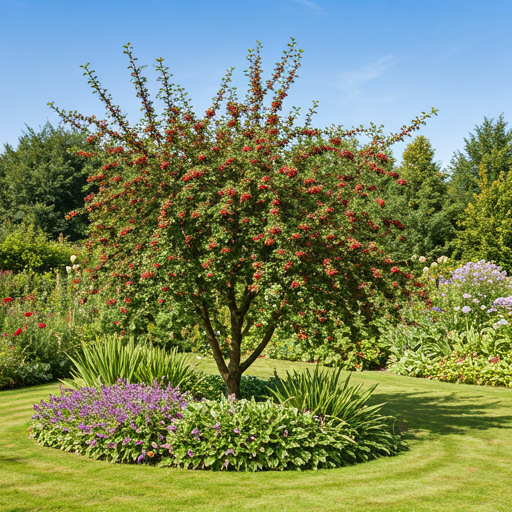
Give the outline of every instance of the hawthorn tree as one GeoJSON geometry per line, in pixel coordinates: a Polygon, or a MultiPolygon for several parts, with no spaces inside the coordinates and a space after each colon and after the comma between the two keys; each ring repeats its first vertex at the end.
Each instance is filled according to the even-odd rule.
{"type": "Polygon", "coordinates": [[[90,84],[106,106],[106,120],[61,110],[50,104],[67,122],[81,129],[94,129],[90,151],[80,153],[103,164],[88,181],[99,186],[99,192],[84,198],[92,223],[88,247],[92,253],[88,271],[93,283],[89,294],[103,293],[107,304],[117,311],[119,328],[135,328],[155,305],[168,309],[177,320],[201,325],[229,392],[239,396],[241,374],[261,355],[278,325],[290,326],[300,339],[315,338],[328,342],[339,327],[351,326],[355,338],[354,319],[361,314],[370,322],[379,296],[386,298],[385,306],[394,309],[397,294],[410,293],[405,286],[412,276],[399,269],[379,248],[379,239],[404,226],[398,220],[386,218],[384,201],[380,199],[382,179],[391,177],[406,185],[393,170],[385,170],[389,159],[384,152],[392,143],[409,135],[432,114],[424,114],[398,134],[384,137],[380,128],[344,130],[340,127],[312,128],[313,106],[301,126],[296,107],[288,114],[281,114],[284,99],[296,77],[301,55],[293,40],[267,81],[262,78],[260,46],[249,52],[248,93],[242,102],[230,84],[233,69],[229,70],[211,106],[201,117],[194,112],[182,88],[173,84],[161,58],[156,66],[162,86],[158,96],[166,106],[158,116],[129,44],[125,46],[133,83],[142,104],[143,119],[132,127],[87,64],[84,68],[90,84]],[[259,333],[260,342],[250,355],[244,354],[243,341],[247,334],[259,333]],[[362,147],[353,138],[360,132],[370,137],[370,142],[362,147]],[[222,354],[227,343],[229,362],[222,354]]]}

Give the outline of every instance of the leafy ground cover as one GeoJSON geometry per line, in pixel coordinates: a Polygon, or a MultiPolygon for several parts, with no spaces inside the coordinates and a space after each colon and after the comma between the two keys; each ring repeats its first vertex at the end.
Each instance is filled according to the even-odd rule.
{"type": "MultiPolygon", "coordinates": [[[[27,430],[34,403],[59,390],[56,384],[0,392],[0,511],[12,512],[78,511],[82,512],[165,511],[289,511],[293,510],[378,512],[465,511],[507,511],[512,509],[510,458],[512,454],[512,390],[452,384],[392,375],[385,372],[365,372],[353,375],[352,383],[379,384],[373,396],[376,402],[387,401],[383,413],[397,415],[407,433],[410,450],[395,457],[381,459],[351,467],[314,472],[258,473],[217,473],[110,464],[39,446],[29,439],[27,430]]],[[[271,376],[274,366],[282,375],[287,370],[303,370],[308,364],[278,361],[258,360],[250,371],[261,377],[271,376]]],[[[202,361],[205,371],[214,371],[214,361],[202,361]]]]}

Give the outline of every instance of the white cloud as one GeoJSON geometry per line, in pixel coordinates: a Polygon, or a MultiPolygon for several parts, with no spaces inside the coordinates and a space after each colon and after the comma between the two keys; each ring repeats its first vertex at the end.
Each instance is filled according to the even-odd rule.
{"type": "Polygon", "coordinates": [[[356,70],[343,72],[337,76],[337,81],[333,85],[338,88],[346,91],[350,93],[350,97],[358,96],[361,92],[360,87],[361,85],[382,75],[397,61],[393,55],[388,55],[376,61],[367,65],[363,66],[356,70]]]}
{"type": "Polygon", "coordinates": [[[305,6],[315,10],[318,12],[324,12],[324,9],[316,4],[307,0],[292,0],[297,3],[305,6]]]}

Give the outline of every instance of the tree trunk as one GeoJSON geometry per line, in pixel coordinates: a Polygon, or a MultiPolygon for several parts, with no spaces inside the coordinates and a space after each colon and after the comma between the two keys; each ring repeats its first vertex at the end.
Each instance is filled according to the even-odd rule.
{"type": "Polygon", "coordinates": [[[228,395],[235,395],[235,399],[240,399],[241,395],[240,394],[241,373],[240,369],[230,365],[229,370],[229,374],[226,382],[228,395]]]}

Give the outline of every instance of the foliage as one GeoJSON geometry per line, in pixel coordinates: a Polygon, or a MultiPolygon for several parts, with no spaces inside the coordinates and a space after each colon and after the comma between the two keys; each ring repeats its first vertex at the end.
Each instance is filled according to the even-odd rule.
{"type": "Polygon", "coordinates": [[[393,344],[389,361],[389,369],[395,373],[458,383],[512,387],[512,336],[509,328],[502,328],[500,324],[495,324],[495,328],[487,327],[480,330],[474,326],[479,323],[468,324],[449,331],[447,324],[427,318],[420,324],[416,322],[414,326],[399,326],[396,330],[387,332],[392,336],[393,344]]]}
{"type": "Polygon", "coordinates": [[[277,405],[269,401],[261,403],[244,400],[233,402],[224,398],[216,402],[186,402],[185,397],[169,386],[161,389],[155,382],[152,386],[119,382],[114,385],[69,392],[61,391],[61,397],[50,396],[50,400],[34,406],[35,412],[32,419],[31,434],[40,444],[111,461],[148,463],[192,469],[224,469],[254,471],[267,469],[313,469],[337,467],[371,459],[383,455],[393,455],[405,445],[397,438],[394,445],[369,441],[365,443],[354,439],[354,431],[345,422],[337,420],[325,422],[311,413],[277,405]]]}
{"type": "Polygon", "coordinates": [[[405,227],[403,234],[406,238],[405,243],[400,242],[398,236],[393,240],[388,241],[392,255],[399,260],[406,260],[415,255],[432,255],[436,257],[445,251],[445,247],[456,237],[456,222],[463,208],[448,195],[447,176],[441,172],[440,164],[434,161],[434,151],[429,140],[423,136],[417,136],[405,149],[402,156],[402,163],[397,170],[407,182],[407,187],[389,186],[386,192],[390,210],[395,215],[399,215],[405,227]]]}
{"type": "Polygon", "coordinates": [[[187,355],[178,353],[176,349],[171,349],[168,353],[165,349],[143,344],[135,344],[133,338],[125,342],[117,334],[101,338],[97,337],[96,341],[83,344],[81,352],[70,358],[75,367],[71,372],[73,380],[62,381],[68,388],[77,389],[86,386],[90,388],[113,385],[120,379],[128,383],[143,383],[150,384],[155,381],[188,391],[193,392],[193,387],[199,379],[194,367],[189,365],[187,355]]]}
{"type": "MultiPolygon", "coordinates": [[[[214,375],[210,374],[202,377],[197,384],[194,385],[193,392],[194,397],[199,399],[204,398],[210,400],[217,400],[222,397],[227,397],[227,388],[225,383],[220,375],[214,375]]],[[[240,392],[241,398],[249,400],[253,398],[257,401],[262,401],[268,392],[268,388],[272,388],[276,385],[274,376],[267,380],[251,375],[242,375],[241,381],[240,392]]]]}
{"type": "Polygon", "coordinates": [[[474,194],[479,194],[481,190],[479,179],[480,171],[484,173],[486,179],[490,184],[499,179],[502,174],[506,175],[512,166],[512,130],[508,129],[502,113],[498,119],[484,117],[483,124],[475,126],[474,133],[470,133],[468,137],[464,139],[465,145],[464,150],[455,152],[448,169],[451,175],[450,185],[452,196],[466,206],[472,199],[474,194]]]}
{"type": "MultiPolygon", "coordinates": [[[[14,360],[20,365],[11,386],[31,385],[68,376],[71,365],[68,355],[73,355],[82,344],[93,338],[95,334],[108,329],[103,323],[99,310],[95,308],[94,300],[90,300],[90,308],[81,304],[76,294],[76,287],[80,286],[79,271],[70,269],[70,273],[64,279],[58,271],[39,273],[29,269],[17,274],[10,272],[0,272],[0,336],[14,351],[9,353],[17,355],[14,360]]],[[[4,370],[9,360],[4,360],[3,364],[4,370]]]]}
{"type": "Polygon", "coordinates": [[[394,435],[389,423],[392,418],[383,416],[379,413],[383,404],[369,405],[370,398],[376,386],[363,390],[362,385],[350,386],[350,376],[341,381],[341,368],[334,371],[323,370],[317,365],[312,373],[308,370],[301,373],[294,371],[292,375],[287,372],[286,378],[276,378],[275,389],[269,391],[279,403],[302,410],[307,410],[326,419],[335,418],[348,425],[351,430],[351,437],[364,449],[370,451],[377,446],[379,450],[392,452],[401,446],[400,438],[394,435]]]}
{"type": "Polygon", "coordinates": [[[44,383],[52,380],[51,365],[47,363],[41,363],[39,360],[25,356],[24,351],[21,347],[14,345],[8,340],[0,338],[0,389],[4,388],[17,387],[23,385],[32,385],[44,383]]]}
{"type": "Polygon", "coordinates": [[[87,217],[72,219],[65,217],[68,212],[82,206],[84,197],[82,190],[87,183],[87,174],[84,161],[75,151],[85,143],[85,135],[77,130],[66,130],[62,126],[54,127],[48,122],[38,131],[28,127],[27,131],[20,137],[17,149],[5,144],[4,150],[0,155],[0,218],[8,220],[13,224],[21,222],[34,223],[36,230],[40,229],[56,240],[60,234],[73,240],[79,240],[85,236],[87,224],[87,217]]]}
{"type": "Polygon", "coordinates": [[[343,466],[385,455],[393,455],[405,446],[398,438],[392,443],[387,444],[370,441],[366,444],[354,438],[354,431],[350,425],[338,420],[326,422],[311,412],[303,412],[295,408],[277,405],[269,401],[261,403],[243,400],[232,402],[224,399],[219,402],[189,404],[189,408],[178,428],[167,437],[174,449],[171,457],[162,459],[162,464],[175,465],[192,469],[228,469],[251,471],[266,470],[293,470],[329,468],[343,466]]]}
{"type": "Polygon", "coordinates": [[[394,311],[395,297],[405,288],[409,277],[379,250],[378,240],[403,225],[383,212],[382,191],[399,176],[389,168],[388,147],[419,127],[430,114],[425,114],[397,134],[386,137],[374,125],[369,129],[344,130],[340,127],[318,129],[311,127],[312,108],[300,127],[297,109],[282,116],[283,102],[296,75],[301,53],[292,41],[269,81],[262,80],[260,46],[249,52],[249,87],[245,101],[238,101],[235,88],[229,86],[231,70],[204,116],[195,115],[182,88],[173,84],[162,59],[156,60],[162,86],[159,96],[166,105],[162,116],[158,118],[130,45],[125,46],[137,95],[142,99],[144,118],[133,128],[86,64],[84,73],[107,109],[107,121],[54,109],[75,128],[94,127],[96,131],[89,137],[90,151],[80,153],[102,162],[88,179],[101,187],[87,197],[87,209],[93,220],[89,248],[100,247],[101,257],[88,265],[94,293],[98,291],[117,309],[120,328],[137,330],[153,320],[151,308],[158,304],[172,314],[173,329],[199,324],[205,332],[219,370],[230,391],[239,395],[240,376],[264,350],[278,324],[299,336],[327,340],[328,332],[337,330],[339,320],[351,327],[354,315],[361,310],[369,322],[375,312],[373,304],[379,293],[387,299],[380,304],[394,311]],[[247,333],[258,333],[261,343],[242,363],[243,339],[247,333]],[[370,142],[363,147],[353,138],[358,132],[369,136],[370,142]],[[222,356],[224,339],[229,346],[229,367],[222,356]],[[130,304],[118,305],[127,298],[130,304]]]}
{"type": "Polygon", "coordinates": [[[462,229],[459,233],[457,243],[462,253],[463,258],[467,260],[477,260],[482,259],[491,260],[501,265],[508,271],[512,270],[512,213],[510,207],[512,200],[512,173],[501,173],[496,180],[492,181],[487,178],[484,167],[482,167],[481,178],[479,184],[480,192],[472,198],[465,211],[461,224],[462,229]]]}
{"type": "Polygon", "coordinates": [[[26,268],[41,271],[47,271],[51,269],[63,269],[69,262],[70,256],[78,253],[77,248],[65,241],[62,237],[57,241],[49,240],[47,235],[39,228],[35,228],[33,224],[29,225],[23,223],[19,224],[4,223],[0,228],[0,269],[18,272],[26,268]]]}

